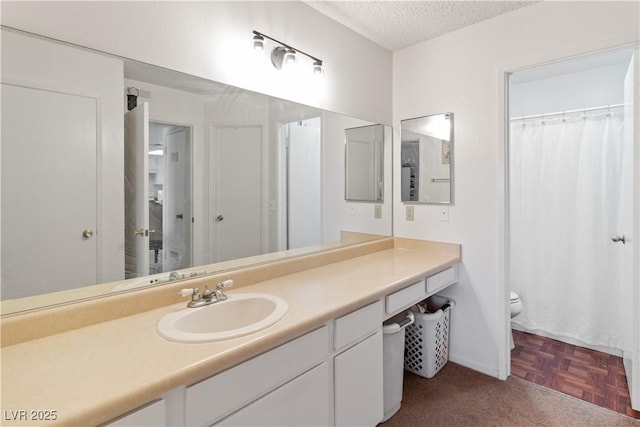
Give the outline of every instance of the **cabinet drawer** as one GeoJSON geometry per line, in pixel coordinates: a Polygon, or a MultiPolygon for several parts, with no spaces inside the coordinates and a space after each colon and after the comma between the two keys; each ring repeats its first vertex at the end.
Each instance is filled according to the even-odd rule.
{"type": "Polygon", "coordinates": [[[441,289],[446,286],[456,282],[457,279],[456,268],[455,266],[447,269],[441,272],[427,278],[427,292],[434,292],[441,289]]]}
{"type": "Polygon", "coordinates": [[[326,357],[329,352],[329,341],[328,328],[325,326],[303,336],[192,386],[188,387],[186,391],[186,418],[187,425],[200,425],[209,424],[222,416],[226,415],[305,371],[326,357]]]}
{"type": "Polygon", "coordinates": [[[216,424],[216,426],[271,426],[278,427],[291,426],[295,427],[308,426],[331,426],[330,413],[330,405],[329,398],[331,394],[329,387],[329,367],[327,363],[323,363],[247,406],[216,424]]]}
{"type": "Polygon", "coordinates": [[[161,426],[166,425],[165,418],[165,400],[160,400],[133,411],[111,423],[106,425],[110,427],[125,427],[129,426],[133,427],[150,426],[161,426]]]}
{"type": "Polygon", "coordinates": [[[356,340],[381,327],[382,321],[382,303],[379,301],[358,310],[341,317],[335,320],[334,345],[334,349],[339,349],[356,340]]]}
{"type": "Polygon", "coordinates": [[[423,280],[407,287],[390,295],[386,296],[386,313],[393,313],[417,303],[424,299],[425,293],[425,287],[424,280],[423,280]]]}

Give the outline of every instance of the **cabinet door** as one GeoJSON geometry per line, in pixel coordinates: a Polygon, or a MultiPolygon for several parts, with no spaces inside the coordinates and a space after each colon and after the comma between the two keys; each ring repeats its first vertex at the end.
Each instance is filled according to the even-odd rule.
{"type": "Polygon", "coordinates": [[[383,418],[383,357],[382,334],[379,330],[378,332],[346,351],[335,357],[335,426],[376,426],[383,418]]]}
{"type": "Polygon", "coordinates": [[[329,405],[330,400],[329,379],[329,365],[325,362],[296,378],[216,424],[222,426],[330,426],[329,405]]]}

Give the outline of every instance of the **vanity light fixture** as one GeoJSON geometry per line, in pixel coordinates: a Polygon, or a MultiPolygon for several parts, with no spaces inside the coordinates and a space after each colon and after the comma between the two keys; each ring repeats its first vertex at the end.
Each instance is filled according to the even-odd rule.
{"type": "Polygon", "coordinates": [[[286,68],[294,64],[298,61],[298,54],[305,56],[313,61],[313,74],[323,74],[323,62],[322,60],[273,38],[254,30],[253,33],[253,41],[254,49],[263,51],[266,38],[278,44],[271,52],[271,62],[276,69],[281,70],[286,68]]]}

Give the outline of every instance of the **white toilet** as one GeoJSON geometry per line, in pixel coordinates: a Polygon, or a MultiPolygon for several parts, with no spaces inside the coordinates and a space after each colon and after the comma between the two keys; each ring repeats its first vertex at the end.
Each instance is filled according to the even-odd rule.
{"type": "MultiPolygon", "coordinates": [[[[523,306],[518,294],[512,291],[510,293],[510,317],[513,318],[521,313],[523,309],[523,306]]],[[[510,347],[512,350],[515,346],[513,339],[513,335],[511,332],[510,339],[511,344],[510,347]]]]}

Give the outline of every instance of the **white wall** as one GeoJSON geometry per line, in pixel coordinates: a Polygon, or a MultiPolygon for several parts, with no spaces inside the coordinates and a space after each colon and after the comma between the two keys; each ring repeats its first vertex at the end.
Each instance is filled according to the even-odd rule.
{"type": "MultiPolygon", "coordinates": [[[[456,202],[450,207],[449,222],[439,222],[439,207],[424,205],[415,207],[415,222],[405,221],[404,206],[400,201],[400,169],[394,170],[394,235],[461,243],[463,262],[460,269],[459,283],[446,293],[456,301],[451,320],[451,360],[494,376],[506,377],[508,370],[508,309],[504,278],[504,119],[504,73],[554,60],[630,43],[637,43],[639,36],[639,2],[542,2],[500,16],[394,53],[393,82],[393,106],[395,141],[399,141],[398,128],[402,119],[450,111],[455,113],[455,128],[454,169],[456,202]]],[[[399,144],[394,145],[394,159],[399,157],[399,144]]]]}
{"type": "Polygon", "coordinates": [[[514,75],[509,91],[509,113],[511,117],[566,111],[585,108],[620,104],[624,103],[624,87],[623,83],[630,58],[626,57],[618,64],[604,65],[578,71],[566,71],[547,76],[537,78],[534,76],[526,77],[527,71],[523,71],[514,75]]]}
{"type": "Polygon", "coordinates": [[[1,23],[5,25],[191,74],[376,122],[389,124],[391,120],[391,53],[318,12],[302,2],[286,1],[253,2],[249,1],[150,2],[2,2],[1,23]],[[252,59],[252,30],[256,30],[289,44],[322,59],[326,70],[323,84],[310,84],[304,81],[297,82],[272,67],[266,60],[256,64],[252,59]]]}

